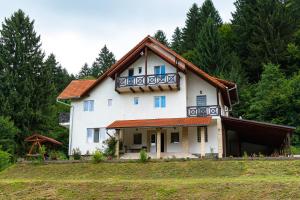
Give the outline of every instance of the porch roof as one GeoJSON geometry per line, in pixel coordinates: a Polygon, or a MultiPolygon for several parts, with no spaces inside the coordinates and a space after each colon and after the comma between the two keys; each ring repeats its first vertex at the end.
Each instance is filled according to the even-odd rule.
{"type": "Polygon", "coordinates": [[[210,124],[211,122],[211,117],[194,117],[190,118],[171,118],[151,119],[130,120],[119,120],[115,121],[106,127],[109,129],[130,128],[138,128],[136,127],[143,128],[151,128],[170,127],[191,126],[206,126],[210,124]]]}

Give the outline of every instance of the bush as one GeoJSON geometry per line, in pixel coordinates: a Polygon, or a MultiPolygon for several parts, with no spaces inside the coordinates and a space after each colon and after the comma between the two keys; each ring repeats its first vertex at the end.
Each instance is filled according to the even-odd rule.
{"type": "Polygon", "coordinates": [[[148,158],[148,156],[145,149],[142,149],[140,152],[140,157],[139,158],[141,162],[146,162],[148,158]]]}
{"type": "Polygon", "coordinates": [[[0,150],[0,171],[1,171],[6,168],[11,164],[11,154],[10,154],[7,152],[0,150]]]}
{"type": "Polygon", "coordinates": [[[300,153],[300,146],[291,146],[290,149],[292,155],[299,155],[300,153]]]}
{"type": "Polygon", "coordinates": [[[92,159],[94,163],[99,163],[104,160],[104,156],[102,152],[99,150],[95,151],[95,152],[92,158],[92,159]]]}
{"type": "Polygon", "coordinates": [[[74,150],[73,148],[73,156],[74,160],[80,160],[81,158],[81,152],[79,148],[75,148],[74,150]]]}
{"type": "Polygon", "coordinates": [[[65,154],[61,151],[51,151],[49,154],[51,160],[66,160],[67,158],[65,154]]]}
{"type": "Polygon", "coordinates": [[[108,139],[104,141],[104,144],[108,145],[107,146],[107,147],[104,151],[104,155],[107,157],[114,157],[115,155],[115,147],[117,142],[115,138],[113,137],[112,137],[108,138],[108,139]]]}
{"type": "Polygon", "coordinates": [[[15,137],[19,130],[15,127],[14,123],[9,118],[1,116],[0,117],[0,141],[1,149],[11,154],[12,155],[15,153],[16,147],[15,137]]]}

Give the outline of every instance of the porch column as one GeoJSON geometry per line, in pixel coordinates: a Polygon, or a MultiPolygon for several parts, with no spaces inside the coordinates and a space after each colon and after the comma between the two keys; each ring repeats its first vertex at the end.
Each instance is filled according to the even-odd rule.
{"type": "Polygon", "coordinates": [[[200,146],[201,144],[201,157],[205,157],[205,127],[200,127],[201,141],[200,146]]]}
{"type": "Polygon", "coordinates": [[[116,129],[116,133],[115,137],[116,139],[115,154],[116,158],[119,159],[119,142],[121,133],[120,135],[120,129],[116,129]]]}
{"type": "Polygon", "coordinates": [[[182,151],[185,153],[189,153],[189,148],[188,133],[188,127],[183,127],[182,130],[182,151]]]}
{"type": "Polygon", "coordinates": [[[223,156],[223,145],[222,130],[222,125],[221,118],[220,118],[218,119],[217,120],[217,132],[218,148],[218,158],[222,158],[223,156]]]}
{"type": "Polygon", "coordinates": [[[160,159],[161,155],[161,129],[157,129],[157,132],[156,137],[157,135],[156,140],[157,138],[156,147],[157,159],[160,159]]]}

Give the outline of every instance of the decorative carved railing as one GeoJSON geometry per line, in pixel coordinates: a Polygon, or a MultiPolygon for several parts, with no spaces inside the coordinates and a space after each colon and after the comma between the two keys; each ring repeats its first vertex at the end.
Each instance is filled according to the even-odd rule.
{"type": "Polygon", "coordinates": [[[175,84],[179,84],[179,74],[177,73],[166,73],[166,74],[146,75],[133,76],[121,77],[117,77],[116,82],[116,87],[118,88],[122,87],[141,86],[148,86],[146,85],[152,86],[166,84],[166,85],[175,84]]]}
{"type": "Polygon", "coordinates": [[[190,117],[197,117],[214,116],[219,116],[220,114],[220,107],[217,105],[211,105],[209,106],[191,106],[187,107],[187,116],[190,117]]]}
{"type": "Polygon", "coordinates": [[[59,123],[69,123],[70,121],[70,113],[60,113],[59,116],[59,123]]]}

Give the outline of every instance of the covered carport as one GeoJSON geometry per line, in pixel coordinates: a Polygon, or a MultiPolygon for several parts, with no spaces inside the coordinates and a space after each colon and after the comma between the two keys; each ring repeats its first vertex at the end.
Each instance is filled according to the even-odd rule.
{"type": "Polygon", "coordinates": [[[254,121],[222,116],[223,132],[223,141],[224,155],[228,157],[229,156],[242,156],[245,152],[249,155],[257,155],[262,154],[266,156],[279,155],[284,155],[289,154],[290,145],[290,141],[291,135],[295,129],[294,127],[278,125],[267,123],[254,121]]]}

